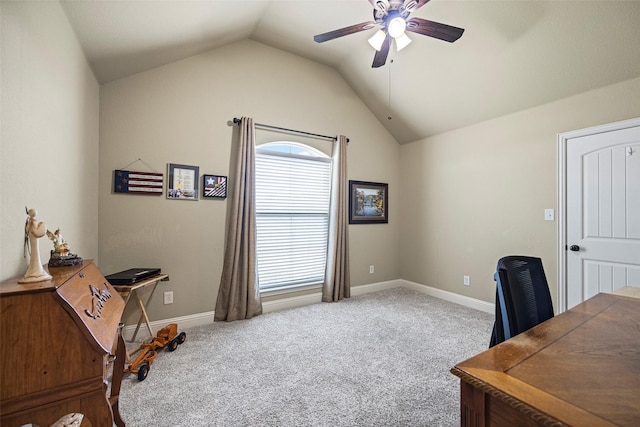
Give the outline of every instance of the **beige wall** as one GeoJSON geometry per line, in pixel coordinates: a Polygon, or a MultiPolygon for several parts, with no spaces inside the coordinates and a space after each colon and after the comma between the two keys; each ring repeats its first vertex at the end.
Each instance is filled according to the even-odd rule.
{"type": "MultiPolygon", "coordinates": [[[[156,170],[166,173],[167,162],[199,166],[201,174],[228,175],[231,147],[238,128],[229,124],[234,117],[249,116],[257,122],[329,135],[344,134],[349,137],[349,174],[352,179],[387,182],[390,188],[390,224],[351,226],[352,284],[356,285],[399,278],[399,270],[399,145],[385,130],[335,70],[252,41],[247,40],[103,85],[100,94],[100,239],[99,243],[100,267],[105,274],[137,266],[158,266],[170,275],[170,282],[162,283],[150,306],[150,318],[155,320],[206,312],[214,309],[222,268],[227,201],[214,200],[184,201],[168,200],[164,197],[113,194],[113,170],[122,168],[139,158],[156,170]],[[162,305],[162,291],[174,291],[174,305],[162,305]],[[376,274],[369,276],[367,267],[372,264],[376,266],[376,274]]],[[[138,161],[125,169],[148,171],[148,166],[138,161]]],[[[258,132],[260,140],[268,139],[263,130],[258,132]]]]}
{"type": "Polygon", "coordinates": [[[542,258],[554,301],[557,297],[557,270],[558,221],[544,221],[544,208],[558,209],[557,192],[557,133],[640,116],[640,78],[589,92],[402,146],[400,159],[401,171],[401,275],[404,279],[491,302],[495,299],[494,271],[498,259],[504,255],[523,254],[542,258]],[[463,286],[463,275],[470,275],[471,287],[463,286]]]}
{"type": "MultiPolygon", "coordinates": [[[[58,2],[4,2],[0,3],[1,27],[1,71],[0,206],[1,211],[0,232],[0,280],[24,274],[29,261],[23,257],[23,244],[25,215],[25,206],[39,210],[38,218],[44,221],[49,229],[60,228],[72,251],[87,259],[98,257],[98,108],[99,86],[58,2]]],[[[52,244],[46,237],[39,241],[42,261],[47,263],[52,244]]]]}
{"type": "MultiPolygon", "coordinates": [[[[200,165],[200,173],[228,174],[230,151],[236,128],[227,124],[232,118],[247,115],[260,122],[327,134],[345,133],[349,138],[349,178],[390,183],[390,223],[386,225],[351,226],[352,284],[357,285],[401,278],[488,301],[494,298],[493,272],[497,259],[505,254],[524,253],[542,257],[555,299],[557,283],[557,222],[543,222],[544,208],[557,208],[557,133],[640,116],[640,79],[628,81],[399,147],[334,70],[252,41],[244,41],[99,87],[57,2],[1,2],[0,7],[2,23],[0,182],[0,280],[25,272],[27,264],[22,248],[25,205],[36,208],[49,228],[61,227],[74,252],[97,261],[104,274],[135,266],[160,266],[171,275],[171,281],[161,285],[149,311],[153,320],[212,311],[220,278],[227,201],[201,200],[197,202],[173,201],[158,197],[112,194],[112,170],[127,166],[138,158],[165,174],[167,162],[200,165]],[[162,306],[161,291],[174,290],[175,304],[162,306]],[[471,287],[462,286],[462,275],[471,276],[471,287]],[[376,275],[368,275],[368,265],[376,265],[376,275]]],[[[44,260],[51,245],[46,239],[40,241],[44,260]]],[[[140,161],[127,167],[131,170],[150,170],[140,161]]]]}

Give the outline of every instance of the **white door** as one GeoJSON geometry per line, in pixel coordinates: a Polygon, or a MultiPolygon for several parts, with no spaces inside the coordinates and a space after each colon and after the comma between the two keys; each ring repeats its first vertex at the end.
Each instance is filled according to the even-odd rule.
{"type": "Polygon", "coordinates": [[[564,252],[560,258],[565,264],[560,270],[565,272],[565,281],[560,280],[559,312],[570,308],[600,292],[609,292],[624,286],[640,286],[640,119],[621,122],[561,135],[561,142],[564,146],[566,161],[566,210],[565,225],[564,252]]]}

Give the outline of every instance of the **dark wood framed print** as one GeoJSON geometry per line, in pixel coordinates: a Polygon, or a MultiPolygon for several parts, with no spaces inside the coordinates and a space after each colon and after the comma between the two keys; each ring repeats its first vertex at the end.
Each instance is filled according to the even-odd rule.
{"type": "Polygon", "coordinates": [[[349,180],[349,224],[356,224],[388,223],[388,184],[372,182],[349,180]]]}
{"type": "Polygon", "coordinates": [[[203,198],[225,199],[227,196],[227,176],[210,175],[204,174],[203,177],[203,198]]]}

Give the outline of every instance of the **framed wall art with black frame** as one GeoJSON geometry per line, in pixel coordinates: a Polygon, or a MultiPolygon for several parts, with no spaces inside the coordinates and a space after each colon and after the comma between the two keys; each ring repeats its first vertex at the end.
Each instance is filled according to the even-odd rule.
{"type": "Polygon", "coordinates": [[[203,198],[224,199],[227,197],[227,176],[211,175],[203,174],[203,189],[202,194],[203,198]]]}
{"type": "Polygon", "coordinates": [[[170,164],[168,166],[167,198],[174,200],[198,200],[199,180],[199,167],[179,164],[170,164]]]}
{"type": "Polygon", "coordinates": [[[388,184],[372,182],[349,180],[349,224],[371,224],[388,223],[388,184]]]}

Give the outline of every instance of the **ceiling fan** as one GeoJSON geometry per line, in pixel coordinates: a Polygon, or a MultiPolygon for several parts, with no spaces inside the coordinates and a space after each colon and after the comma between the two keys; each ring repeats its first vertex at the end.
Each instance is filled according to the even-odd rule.
{"type": "Polygon", "coordinates": [[[431,0],[368,0],[374,8],[373,12],[374,20],[331,31],[314,36],[314,41],[320,43],[344,36],[373,28],[378,24],[381,28],[368,41],[377,51],[374,57],[372,68],[376,68],[385,64],[388,55],[392,40],[395,40],[398,51],[407,46],[411,41],[404,30],[432,37],[452,43],[462,36],[464,29],[415,17],[409,19],[410,14],[424,5],[431,0]]]}

